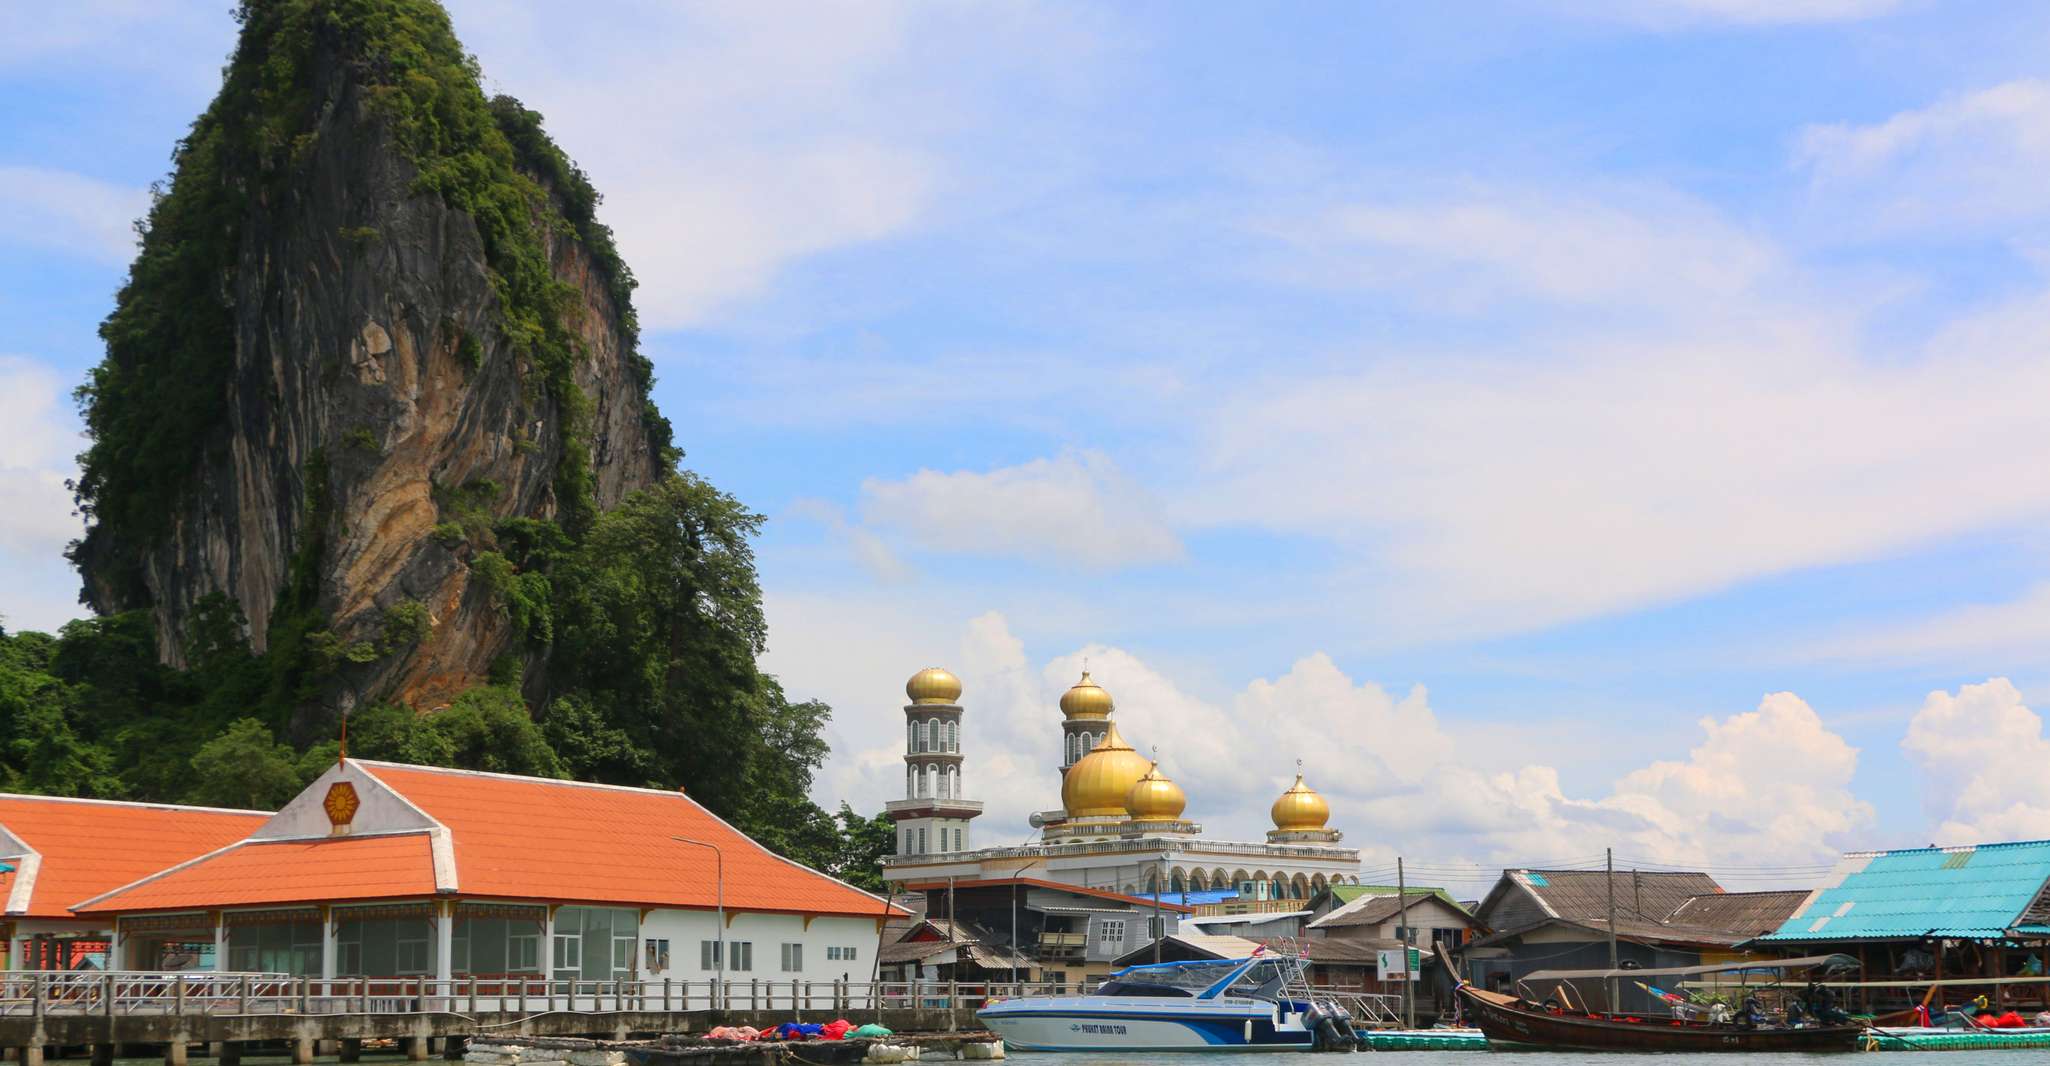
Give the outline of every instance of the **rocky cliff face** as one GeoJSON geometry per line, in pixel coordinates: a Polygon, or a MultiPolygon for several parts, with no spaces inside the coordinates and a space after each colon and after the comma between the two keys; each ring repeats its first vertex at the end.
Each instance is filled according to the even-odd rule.
{"type": "MultiPolygon", "coordinates": [[[[118,335],[122,316],[152,297],[141,261],[108,328],[110,353],[88,412],[97,437],[82,495],[96,519],[76,553],[89,603],[101,613],[145,607],[153,613],[162,659],[182,665],[196,611],[218,593],[238,606],[256,651],[279,639],[285,611],[309,618],[289,635],[317,658],[301,725],[368,699],[392,698],[429,710],[485,677],[516,642],[504,608],[467,566],[495,524],[517,517],[573,525],[577,507],[608,508],[667,469],[667,426],[648,406],[624,279],[602,228],[588,222],[589,189],[562,189],[564,170],[503,131],[470,131],[482,146],[421,142],[393,88],[394,57],[421,46],[446,63],[452,40],[391,39],[388,21],[352,25],[351,18],[446,18],[425,1],[249,3],[237,65],[285,47],[250,34],[303,31],[282,111],[271,96],[231,101],[236,75],[194,135],[259,146],[280,122],[295,134],[285,150],[221,151],[217,174],[185,158],[170,196],[207,194],[187,182],[224,182],[233,230],[215,279],[226,313],[225,351],[194,389],[210,411],[172,472],[165,513],[136,517],[130,499],[165,486],[121,488],[114,426],[147,420],[150,373],[169,373],[170,356],[118,335]],[[504,207],[449,183],[447,161],[463,150],[513,164],[533,192],[520,219],[485,216],[504,207]],[[550,276],[540,282],[557,341],[535,340],[532,293],[508,281],[507,226],[527,227],[550,276]]],[[[167,233],[168,216],[144,242],[199,241],[203,235],[167,233]]],[[[472,68],[465,83],[438,91],[477,94],[472,68]]],[[[489,111],[534,118],[501,100],[489,111]]]]}

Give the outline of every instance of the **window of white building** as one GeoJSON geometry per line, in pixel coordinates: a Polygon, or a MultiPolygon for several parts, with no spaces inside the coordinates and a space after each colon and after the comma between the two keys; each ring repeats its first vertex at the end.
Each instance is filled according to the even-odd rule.
{"type": "Polygon", "coordinates": [[[787,943],[781,943],[781,955],[780,962],[782,971],[788,973],[802,972],[803,968],[803,945],[799,943],[787,943]]]}

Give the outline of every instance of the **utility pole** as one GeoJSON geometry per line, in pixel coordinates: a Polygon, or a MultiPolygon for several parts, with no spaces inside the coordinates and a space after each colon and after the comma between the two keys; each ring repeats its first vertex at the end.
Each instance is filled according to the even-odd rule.
{"type": "Polygon", "coordinates": [[[1161,896],[1166,888],[1164,881],[1164,857],[1156,861],[1155,880],[1153,898],[1153,960],[1156,964],[1162,962],[1162,942],[1165,937],[1161,914],[1161,896]]]}
{"type": "Polygon", "coordinates": [[[1407,908],[1406,878],[1403,858],[1398,856],[1398,924],[1401,942],[1401,969],[1405,1026],[1410,1029],[1415,1029],[1414,992],[1410,956],[1413,935],[1406,918],[1407,908]]]}
{"type": "MultiPolygon", "coordinates": [[[[1616,915],[1613,860],[1613,848],[1607,848],[1605,854],[1607,893],[1609,967],[1612,972],[1619,968],[1619,961],[1616,928],[1616,915]]],[[[1607,1008],[1612,1013],[1618,1012],[1618,978],[1611,976],[1607,982],[1607,1008]]]]}

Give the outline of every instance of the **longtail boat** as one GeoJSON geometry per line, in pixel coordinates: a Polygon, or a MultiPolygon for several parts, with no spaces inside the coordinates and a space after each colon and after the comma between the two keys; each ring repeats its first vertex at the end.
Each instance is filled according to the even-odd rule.
{"type": "MultiPolygon", "coordinates": [[[[1614,1050],[1687,1052],[1856,1051],[1864,1026],[1852,1023],[1801,1025],[1740,1023],[1637,1013],[1597,1012],[1552,999],[1542,1001],[1462,984],[1457,988],[1472,1022],[1485,1034],[1491,1048],[1605,1051],[1614,1050]]],[[[1724,972],[1784,972],[1828,968],[1843,956],[1817,956],[1797,959],[1748,961],[1729,964],[1661,969],[1631,969],[1537,972],[1525,977],[1519,985],[1566,985],[1576,980],[1631,981],[1654,977],[1687,977],[1724,972]]]]}

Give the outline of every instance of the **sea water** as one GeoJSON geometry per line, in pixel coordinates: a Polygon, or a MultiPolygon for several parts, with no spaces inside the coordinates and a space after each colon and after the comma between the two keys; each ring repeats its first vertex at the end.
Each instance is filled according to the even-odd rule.
{"type": "MultiPolygon", "coordinates": [[[[1544,1052],[1513,1053],[1477,1051],[1356,1052],[1355,1057],[1297,1052],[1163,1053],[1045,1053],[1013,1051],[1006,1060],[1021,1066],[1145,1066],[1157,1063],[1186,1066],[1212,1062],[1218,1066],[1334,1066],[1347,1062],[1362,1066],[1468,1066],[1489,1061],[1530,1062],[1532,1066],[1616,1066],[1636,1062],[1670,1066],[1788,1066],[1794,1064],[1872,1062],[1868,1057],[1848,1058],[1843,1054],[1790,1053],[1730,1054],[1685,1054],[1544,1052]]],[[[1989,1062],[1999,1066],[2050,1066],[2050,1049],[2020,1049],[1992,1052],[1950,1052],[1936,1062],[1968,1066],[1989,1062]]],[[[411,1066],[402,1055],[367,1052],[362,1056],[362,1066],[411,1066]]],[[[244,1055],[243,1066],[289,1066],[289,1055],[244,1055]]],[[[162,1057],[118,1060],[117,1066],[162,1066],[162,1057]]],[[[213,1060],[193,1055],[192,1066],[212,1066],[213,1060]]],[[[1884,1063],[1906,1052],[1882,1052],[1878,1061],[1884,1063]]],[[[318,1064],[337,1063],[334,1055],[316,1058],[318,1064]]],[[[421,1066],[442,1066],[438,1055],[421,1066]]],[[[75,1066],[85,1066],[82,1057],[75,1066]]]]}
{"type": "MultiPolygon", "coordinates": [[[[1439,1051],[1361,1052],[1353,1060],[1345,1056],[1297,1052],[1197,1053],[1011,1053],[1007,1060],[1021,1066],[1142,1066],[1153,1063],[1193,1066],[1198,1062],[1252,1066],[1326,1066],[1354,1060],[1360,1066],[1385,1066],[1394,1062],[1409,1066],[1465,1066],[1486,1061],[1530,1062],[1534,1066],[1616,1066],[1637,1061],[1663,1066],[1788,1066],[1792,1064],[1872,1062],[1858,1053],[1820,1053],[1698,1054],[1542,1052],[1439,1051]]],[[[1995,1052],[1954,1052],[1954,1058],[1939,1060],[1965,1066],[1988,1062],[2003,1066],[2039,1066],[2050,1063],[2050,1049],[2021,1049],[1995,1052]]],[[[1913,1053],[1876,1053],[1883,1063],[1895,1055],[1913,1053]]]]}

